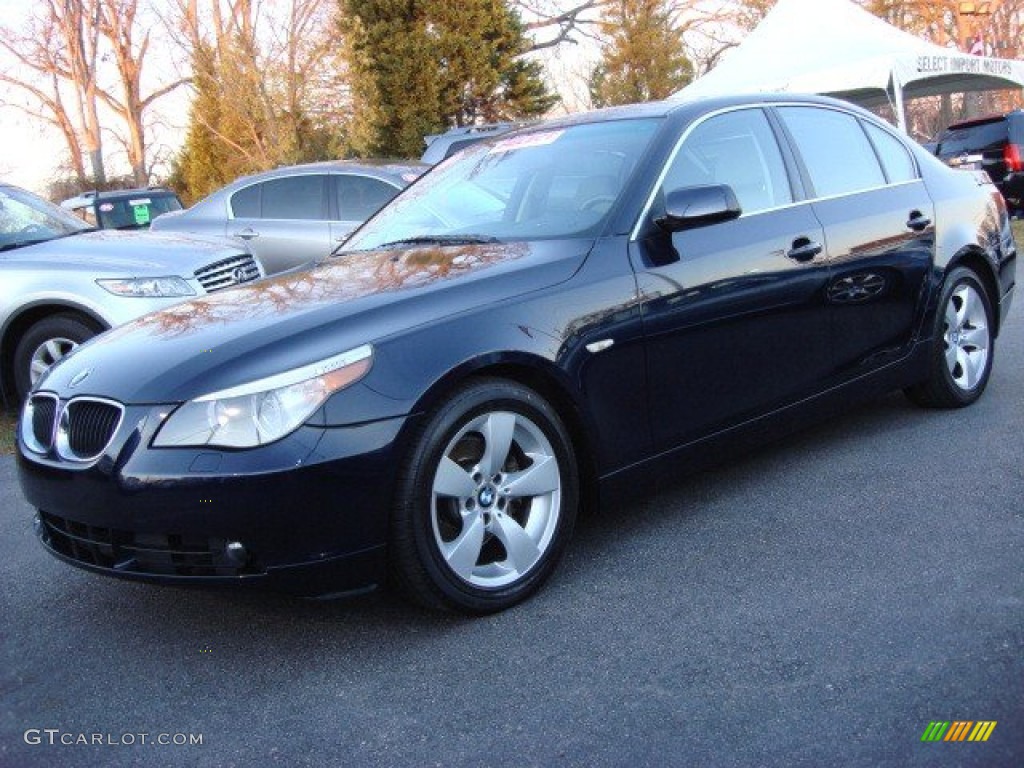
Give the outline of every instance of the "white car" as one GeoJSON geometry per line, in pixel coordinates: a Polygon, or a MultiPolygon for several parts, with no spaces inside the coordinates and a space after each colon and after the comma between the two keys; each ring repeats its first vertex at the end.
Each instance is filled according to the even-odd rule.
{"type": "Polygon", "coordinates": [[[256,259],[237,243],[227,239],[141,232],[95,231],[71,214],[26,191],[7,184],[0,184],[0,392],[20,402],[49,367],[87,339],[115,326],[177,302],[259,278],[264,273],[256,259]]]}

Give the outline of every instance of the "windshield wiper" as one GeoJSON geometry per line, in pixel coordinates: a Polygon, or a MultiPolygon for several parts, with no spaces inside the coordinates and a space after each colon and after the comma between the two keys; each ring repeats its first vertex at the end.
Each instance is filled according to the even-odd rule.
{"type": "Polygon", "coordinates": [[[373,248],[380,249],[406,245],[459,245],[492,244],[501,242],[497,237],[471,234],[454,234],[450,235],[428,235],[405,238],[384,243],[373,248]]]}
{"type": "Polygon", "coordinates": [[[5,251],[49,241],[49,240],[54,238],[45,237],[47,238],[37,238],[22,240],[4,244],[0,247],[0,251],[5,251]]]}

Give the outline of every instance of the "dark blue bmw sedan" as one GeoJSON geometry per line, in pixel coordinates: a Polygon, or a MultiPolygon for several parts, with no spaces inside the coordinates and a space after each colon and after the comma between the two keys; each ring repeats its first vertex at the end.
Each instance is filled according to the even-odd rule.
{"type": "Polygon", "coordinates": [[[303,594],[339,593],[391,580],[420,604],[481,614],[507,608],[536,590],[554,571],[581,508],[614,501],[664,471],[691,470],[742,441],[779,433],[857,399],[898,388],[926,407],[960,407],[977,400],[990,377],[996,339],[1013,295],[1016,252],[1002,198],[984,174],[953,170],[866,112],[823,97],[762,96],[636,106],[573,116],[481,142],[438,166],[358,230],[341,252],[313,268],[182,304],[108,332],[69,355],[39,383],[24,405],[19,437],[21,485],[38,514],[37,534],[49,552],[74,565],[107,575],[169,583],[268,583],[303,594]]]}

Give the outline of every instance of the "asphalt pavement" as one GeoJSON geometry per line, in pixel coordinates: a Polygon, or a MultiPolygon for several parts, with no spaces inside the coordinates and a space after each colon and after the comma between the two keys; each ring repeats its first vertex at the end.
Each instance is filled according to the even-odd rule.
{"type": "Polygon", "coordinates": [[[0,457],[0,766],[539,766],[1018,766],[1024,764],[1024,301],[1021,296],[999,341],[994,376],[982,401],[956,413],[920,410],[893,394],[641,501],[584,518],[559,572],[540,594],[515,610],[481,620],[438,616],[415,610],[388,593],[320,604],[261,594],[150,587],[86,574],[47,556],[31,535],[32,511],[19,495],[12,457],[0,457]],[[932,721],[997,722],[986,742],[921,742],[932,721]]]}

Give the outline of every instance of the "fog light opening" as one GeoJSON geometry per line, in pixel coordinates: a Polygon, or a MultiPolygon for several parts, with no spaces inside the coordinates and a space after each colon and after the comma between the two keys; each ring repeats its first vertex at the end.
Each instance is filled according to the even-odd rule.
{"type": "Polygon", "coordinates": [[[246,564],[249,558],[249,554],[243,544],[237,541],[227,542],[225,549],[225,555],[228,561],[235,565],[241,566],[246,564]]]}

